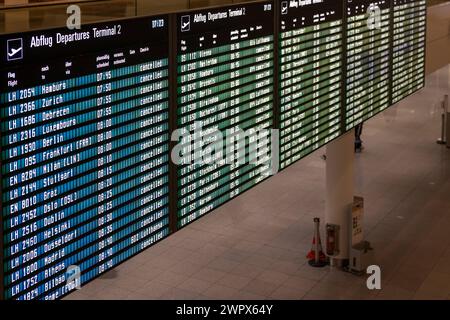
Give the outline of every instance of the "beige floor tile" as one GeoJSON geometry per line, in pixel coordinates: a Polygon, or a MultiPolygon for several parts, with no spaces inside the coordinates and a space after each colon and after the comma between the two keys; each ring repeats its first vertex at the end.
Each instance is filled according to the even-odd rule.
{"type": "Polygon", "coordinates": [[[200,294],[204,293],[208,288],[212,286],[212,284],[213,283],[202,280],[193,278],[190,278],[178,285],[178,288],[194,292],[200,294]]]}
{"type": "Polygon", "coordinates": [[[257,253],[257,254],[250,255],[244,262],[250,265],[252,265],[260,267],[267,269],[271,267],[276,261],[276,259],[264,256],[257,253]]]}
{"type": "Polygon", "coordinates": [[[189,238],[186,238],[181,242],[177,244],[177,247],[182,249],[186,249],[191,251],[195,251],[205,246],[206,242],[205,242],[201,240],[197,240],[189,238]]]}
{"type": "Polygon", "coordinates": [[[133,293],[135,291],[125,289],[123,288],[113,286],[109,286],[104,288],[105,289],[93,295],[93,299],[98,300],[121,300],[126,297],[133,293]]]}
{"type": "Polygon", "coordinates": [[[433,271],[426,279],[414,295],[414,299],[425,300],[423,299],[432,300],[445,300],[450,293],[450,274],[433,271]]]}
{"type": "Polygon", "coordinates": [[[291,276],[283,282],[283,286],[292,288],[293,289],[297,289],[303,291],[308,292],[319,283],[319,281],[311,280],[312,279],[303,278],[299,276],[291,276]]]}
{"type": "Polygon", "coordinates": [[[165,283],[161,282],[157,280],[153,280],[149,282],[144,286],[144,287],[136,291],[135,293],[139,295],[148,299],[158,299],[160,298],[171,289],[172,289],[172,287],[165,283]]]}
{"type": "Polygon", "coordinates": [[[104,290],[104,288],[110,285],[111,285],[112,281],[98,278],[93,281],[83,285],[80,291],[82,291],[84,295],[94,295],[99,292],[103,290],[104,290]]]}
{"type": "Polygon", "coordinates": [[[166,271],[157,277],[158,282],[164,283],[172,287],[175,287],[179,285],[186,280],[186,275],[181,274],[173,272],[174,271],[166,271]]]}
{"type": "Polygon", "coordinates": [[[322,280],[324,282],[329,282],[338,285],[350,286],[356,284],[361,284],[365,283],[367,279],[367,275],[363,275],[359,276],[351,273],[344,272],[340,270],[334,269],[335,270],[332,269],[331,271],[326,274],[322,280]]]}
{"type": "Polygon", "coordinates": [[[239,266],[240,263],[235,261],[224,258],[219,257],[210,262],[207,267],[215,270],[222,271],[227,273],[232,271],[234,269],[239,266]]]}
{"type": "Polygon", "coordinates": [[[291,287],[283,286],[281,286],[272,293],[269,298],[279,300],[300,300],[306,295],[307,291],[300,289],[295,289],[291,287]]]}
{"type": "Polygon", "coordinates": [[[113,284],[114,286],[134,292],[144,287],[145,285],[148,281],[143,281],[142,278],[130,275],[124,275],[114,280],[113,284]]]}
{"type": "Polygon", "coordinates": [[[140,279],[145,282],[147,282],[156,278],[166,271],[166,269],[164,269],[157,267],[152,266],[145,264],[144,265],[137,267],[132,271],[134,272],[127,273],[131,276],[133,276],[140,279]]]}
{"type": "Polygon", "coordinates": [[[256,279],[254,279],[247,285],[242,289],[242,291],[262,296],[267,297],[269,297],[279,286],[280,288],[280,284],[275,284],[260,280],[256,279]]]}
{"type": "Polygon", "coordinates": [[[143,301],[156,300],[156,298],[151,298],[147,295],[142,293],[134,292],[133,292],[128,295],[129,296],[124,297],[124,300],[139,301],[143,301]]]}
{"type": "Polygon", "coordinates": [[[202,264],[198,263],[194,263],[189,261],[183,261],[169,268],[168,271],[170,271],[178,275],[189,277],[193,275],[194,273],[198,272],[199,268],[202,268],[202,264]]]}
{"type": "Polygon", "coordinates": [[[300,268],[303,264],[292,261],[277,261],[271,266],[271,270],[280,272],[289,275],[294,275],[300,268]]]}
{"type": "Polygon", "coordinates": [[[351,288],[343,295],[344,299],[355,300],[375,300],[379,294],[379,290],[370,290],[368,289],[366,284],[363,285],[358,284],[351,286],[351,288]]]}
{"type": "Polygon", "coordinates": [[[448,274],[450,275],[450,257],[442,257],[437,263],[434,268],[432,272],[436,272],[448,274]]]}
{"type": "Polygon", "coordinates": [[[206,254],[202,253],[194,252],[184,260],[184,262],[197,263],[205,266],[206,265],[208,264],[218,256],[213,256],[206,254]]]}
{"type": "Polygon", "coordinates": [[[240,276],[232,274],[227,274],[221,279],[217,282],[217,284],[235,289],[240,290],[250,283],[253,279],[252,278],[240,276]]]}
{"type": "Polygon", "coordinates": [[[248,252],[233,248],[229,249],[231,250],[226,251],[219,256],[219,258],[221,258],[237,262],[241,263],[249,257],[249,253],[248,252]]]}
{"type": "Polygon", "coordinates": [[[427,276],[430,271],[428,268],[424,269],[417,266],[409,266],[407,267],[402,267],[396,270],[391,276],[388,282],[388,284],[411,292],[415,292],[420,287],[427,277],[427,276]]]}
{"type": "Polygon", "coordinates": [[[277,271],[275,271],[270,269],[262,272],[256,279],[275,284],[279,284],[284,282],[285,281],[289,278],[288,274],[277,271]]]}
{"type": "Polygon", "coordinates": [[[256,265],[253,265],[245,263],[241,263],[241,264],[231,271],[230,274],[238,275],[239,276],[248,277],[253,279],[260,275],[260,274],[267,269],[265,269],[256,265]]]}
{"type": "Polygon", "coordinates": [[[321,282],[308,291],[304,297],[304,299],[309,300],[338,300],[345,299],[348,292],[349,288],[344,288],[341,286],[326,282],[321,282]]]}
{"type": "Polygon", "coordinates": [[[216,284],[214,285],[213,285],[204,292],[203,295],[210,298],[218,300],[230,300],[234,299],[239,295],[239,291],[235,289],[216,284]]]}
{"type": "Polygon", "coordinates": [[[376,299],[381,300],[409,300],[413,298],[414,294],[414,292],[392,285],[389,284],[385,286],[382,286],[382,288],[376,298],[376,299]]]}
{"type": "Polygon", "coordinates": [[[166,300],[192,300],[197,298],[200,294],[195,292],[179,288],[172,288],[161,296],[161,299],[166,300]]]}
{"type": "Polygon", "coordinates": [[[319,268],[314,268],[307,264],[306,264],[300,268],[295,274],[295,275],[308,279],[317,281],[322,279],[330,272],[330,268],[329,267],[319,268]]]}
{"type": "Polygon", "coordinates": [[[198,279],[209,282],[214,283],[225,277],[227,273],[217,270],[206,267],[202,269],[201,269],[196,273],[192,275],[192,277],[198,279]]]}

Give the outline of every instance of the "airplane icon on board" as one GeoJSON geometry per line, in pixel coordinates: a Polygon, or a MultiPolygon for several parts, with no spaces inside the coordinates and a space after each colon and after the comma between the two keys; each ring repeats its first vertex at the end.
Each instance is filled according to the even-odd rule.
{"type": "Polygon", "coordinates": [[[286,15],[288,12],[288,3],[287,1],[283,1],[281,5],[282,9],[281,14],[286,15]]]}
{"type": "Polygon", "coordinates": [[[190,16],[188,15],[181,17],[181,31],[184,32],[190,31],[190,16]]]}
{"type": "Polygon", "coordinates": [[[16,39],[11,39],[7,41],[7,60],[10,61],[23,59],[23,40],[20,38],[16,39]]]}
{"type": "Polygon", "coordinates": [[[20,48],[16,49],[12,48],[11,51],[11,53],[8,53],[8,56],[11,58],[12,57],[22,50],[21,46],[20,48]]]}

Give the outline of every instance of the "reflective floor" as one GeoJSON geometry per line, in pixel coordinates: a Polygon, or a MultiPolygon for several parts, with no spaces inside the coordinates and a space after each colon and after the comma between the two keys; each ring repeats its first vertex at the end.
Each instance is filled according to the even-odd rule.
{"type": "Polygon", "coordinates": [[[313,216],[324,217],[325,164],[321,157],[325,150],[320,150],[233,201],[99,278],[66,298],[69,299],[450,299],[450,149],[435,144],[440,132],[440,101],[444,93],[450,93],[450,67],[428,76],[426,89],[371,120],[366,124],[363,134],[365,149],[363,153],[356,155],[356,194],[365,197],[365,233],[375,249],[376,262],[382,269],[382,290],[370,292],[366,286],[366,276],[360,277],[329,268],[315,269],[306,264],[305,254],[310,250],[313,233],[313,216]]]}

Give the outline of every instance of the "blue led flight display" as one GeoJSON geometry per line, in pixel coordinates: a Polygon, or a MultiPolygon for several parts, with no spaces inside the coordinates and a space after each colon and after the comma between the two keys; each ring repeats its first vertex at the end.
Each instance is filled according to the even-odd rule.
{"type": "Polygon", "coordinates": [[[5,35],[0,38],[3,68],[0,72],[1,152],[1,165],[4,295],[4,299],[56,299],[75,289],[77,283],[68,281],[70,266],[76,266],[81,272],[81,285],[161,239],[169,234],[169,75],[168,16],[162,16],[83,26],[81,30],[58,29],[14,35],[5,35]]]}

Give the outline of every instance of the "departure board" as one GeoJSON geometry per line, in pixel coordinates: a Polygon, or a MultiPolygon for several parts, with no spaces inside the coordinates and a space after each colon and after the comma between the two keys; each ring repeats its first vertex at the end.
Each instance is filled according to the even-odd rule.
{"type": "Polygon", "coordinates": [[[322,146],[341,134],[341,120],[343,69],[343,7],[340,1],[332,0],[312,1],[282,1],[280,8],[280,62],[279,73],[280,119],[280,167],[284,168],[322,146]]]}
{"type": "Polygon", "coordinates": [[[393,0],[394,4],[393,33],[393,73],[392,84],[393,88],[392,97],[392,102],[395,103],[425,86],[425,48],[426,26],[426,0],[419,1],[409,0],[393,0]]]}
{"type": "MultiPolygon", "coordinates": [[[[217,147],[217,133],[222,133],[227,138],[239,132],[262,131],[271,129],[273,125],[273,99],[274,59],[273,55],[274,11],[273,3],[270,1],[197,11],[177,15],[177,42],[178,47],[177,84],[177,124],[179,129],[184,129],[191,133],[191,138],[185,137],[179,140],[183,147],[182,153],[195,155],[213,147],[216,151],[208,161],[183,161],[178,168],[178,226],[182,227],[231,199],[266,178],[269,170],[269,160],[261,155],[260,159],[253,164],[248,161],[249,152],[244,143],[236,143],[231,147],[217,147]],[[202,137],[204,141],[194,141],[195,132],[202,137]],[[239,159],[244,156],[245,160],[238,163],[228,159],[239,159]]],[[[267,136],[258,135],[255,141],[258,147],[257,153],[267,145],[267,136]]]]}
{"type": "Polygon", "coordinates": [[[391,64],[390,60],[391,40],[391,5],[390,0],[346,0],[347,28],[347,44],[346,48],[347,56],[346,61],[347,65],[346,86],[346,130],[349,130],[387,108],[390,104],[390,70],[391,64]]]}
{"type": "Polygon", "coordinates": [[[75,289],[78,281],[68,282],[70,266],[79,268],[83,284],[168,235],[168,166],[169,162],[168,51],[168,16],[154,17],[83,26],[80,30],[56,29],[13,35],[5,35],[0,38],[2,63],[0,74],[1,134],[1,157],[4,293],[5,299],[57,299],[75,289]]]}
{"type": "Polygon", "coordinates": [[[172,233],[213,210],[321,147],[424,86],[426,21],[426,0],[264,0],[253,2],[86,25],[77,31],[61,28],[0,35],[0,183],[0,299],[59,299],[172,233]]]}

